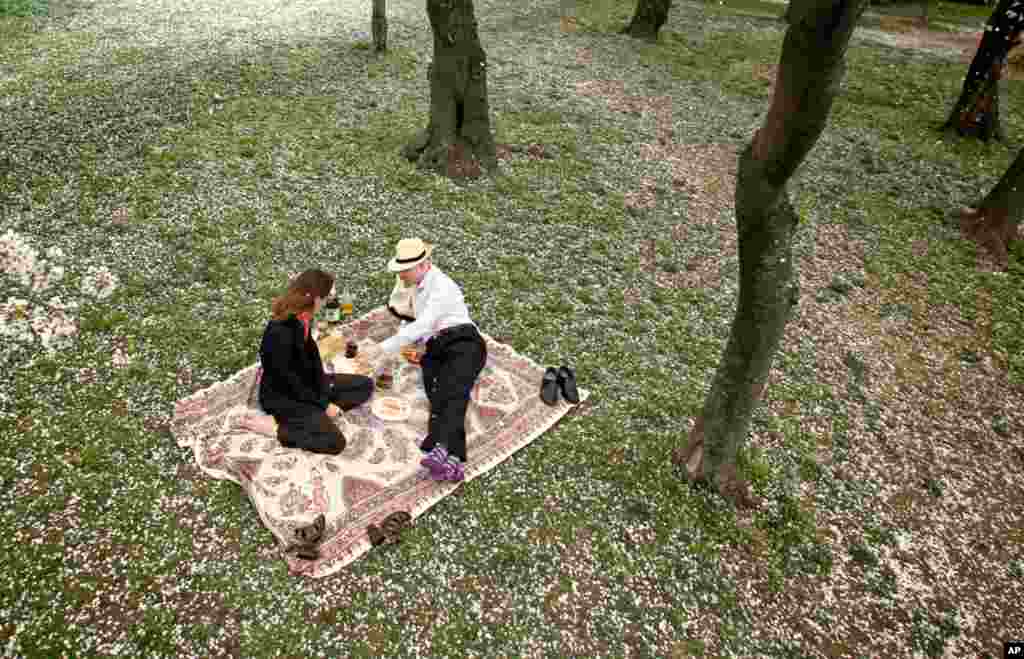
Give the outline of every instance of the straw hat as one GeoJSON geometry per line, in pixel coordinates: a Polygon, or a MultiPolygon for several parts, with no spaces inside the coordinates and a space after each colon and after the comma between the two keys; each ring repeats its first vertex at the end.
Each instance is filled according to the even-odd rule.
{"type": "Polygon", "coordinates": [[[414,267],[431,256],[433,245],[425,242],[418,238],[412,238],[410,239],[402,239],[396,244],[395,255],[387,264],[387,269],[392,272],[400,272],[414,267]]]}

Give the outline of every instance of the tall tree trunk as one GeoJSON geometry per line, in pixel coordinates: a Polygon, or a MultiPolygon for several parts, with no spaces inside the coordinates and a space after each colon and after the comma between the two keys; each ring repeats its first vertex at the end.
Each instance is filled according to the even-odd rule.
{"type": "Polygon", "coordinates": [[[987,22],[981,41],[964,80],[961,93],[942,129],[949,131],[956,130],[961,136],[974,136],[986,141],[994,136],[999,141],[1005,140],[1005,132],[1000,120],[1001,100],[1005,98],[1004,72],[1009,51],[1020,42],[1020,31],[1024,26],[1024,0],[1000,0],[987,22]]]}
{"type": "Polygon", "coordinates": [[[845,70],[845,53],[853,31],[868,0],[792,0],[790,13],[791,21],[785,35],[772,101],[764,122],[740,157],[735,197],[740,265],[739,299],[730,335],[709,393],[685,447],[673,450],[673,463],[684,467],[688,479],[709,484],[738,505],[750,504],[749,488],[736,471],[736,456],[747,435],[753,410],[760,400],[775,353],[799,293],[793,278],[791,241],[799,219],[788,198],[786,184],[822,132],[845,70]]]}
{"type": "Polygon", "coordinates": [[[428,67],[428,76],[431,86],[431,108],[428,126],[401,150],[408,160],[417,162],[419,167],[433,170],[448,176],[479,176],[481,163],[491,175],[497,171],[496,149],[490,127],[489,111],[486,82],[486,55],[480,43],[472,0],[427,0],[426,5],[434,37],[434,59],[428,67]]]}
{"type": "Polygon", "coordinates": [[[628,34],[632,37],[656,42],[660,29],[667,21],[669,9],[671,8],[671,0],[639,0],[634,15],[629,25],[621,30],[619,34],[628,34]]]}
{"type": "Polygon", "coordinates": [[[571,33],[576,31],[577,22],[576,11],[576,0],[560,0],[561,26],[562,33],[571,33]]]}
{"type": "Polygon", "coordinates": [[[1021,215],[1024,210],[1024,150],[1017,157],[996,185],[976,208],[966,208],[961,210],[961,231],[968,237],[987,249],[1000,267],[1005,268],[1008,263],[1008,250],[1011,242],[1017,239],[1021,221],[1021,215]]]}
{"type": "Polygon", "coordinates": [[[372,35],[375,51],[379,52],[386,50],[387,44],[387,35],[388,27],[386,15],[386,0],[373,0],[372,7],[372,35]]]}

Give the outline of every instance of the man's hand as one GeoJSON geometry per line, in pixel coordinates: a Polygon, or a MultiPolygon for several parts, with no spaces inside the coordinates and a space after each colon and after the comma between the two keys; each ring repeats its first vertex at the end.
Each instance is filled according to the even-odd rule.
{"type": "Polygon", "coordinates": [[[328,417],[333,418],[337,417],[341,412],[339,407],[333,403],[329,403],[328,407],[326,409],[326,413],[328,417]]]}

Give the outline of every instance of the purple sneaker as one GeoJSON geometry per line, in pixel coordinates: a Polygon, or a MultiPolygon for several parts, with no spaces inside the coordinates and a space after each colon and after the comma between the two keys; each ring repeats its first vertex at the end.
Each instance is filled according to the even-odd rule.
{"type": "Polygon", "coordinates": [[[424,457],[420,462],[421,466],[426,467],[430,472],[432,477],[443,472],[447,463],[448,453],[446,449],[440,445],[436,445],[433,450],[424,457]]]}
{"type": "Polygon", "coordinates": [[[463,481],[465,477],[463,463],[460,461],[454,462],[446,460],[441,470],[435,471],[431,470],[431,477],[433,480],[457,482],[463,481]]]}

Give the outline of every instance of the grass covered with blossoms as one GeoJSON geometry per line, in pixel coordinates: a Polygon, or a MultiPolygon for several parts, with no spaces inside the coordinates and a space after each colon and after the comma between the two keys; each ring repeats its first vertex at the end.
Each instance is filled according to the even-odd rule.
{"type": "MultiPolygon", "coordinates": [[[[0,263],[6,276],[20,285],[20,293],[26,296],[8,298],[0,308],[0,334],[7,342],[5,348],[13,355],[34,353],[39,346],[46,351],[57,351],[71,346],[79,330],[78,311],[81,304],[110,297],[117,288],[117,276],[103,265],[88,266],[65,279],[67,256],[59,247],[51,246],[42,254],[32,246],[27,238],[9,230],[0,237],[0,263]],[[78,282],[77,290],[71,282],[72,278],[78,282]]],[[[78,271],[80,263],[74,262],[73,268],[78,271]]]]}
{"type": "Polygon", "coordinates": [[[271,4],[256,0],[0,2],[0,556],[0,655],[15,657],[492,657],[999,656],[1003,642],[1024,628],[1024,608],[1013,597],[1024,585],[1024,251],[1018,241],[1005,271],[995,271],[950,222],[950,212],[976,201],[1006,171],[1024,134],[1024,87],[1008,80],[1007,145],[945,140],[933,129],[959,90],[969,57],[948,44],[972,41],[988,10],[937,2],[928,34],[884,32],[869,15],[848,49],[849,69],[826,130],[789,187],[801,220],[795,244],[800,294],[740,464],[761,503],[741,512],[681,480],[668,460],[699,414],[733,316],[738,268],[733,203],[736,156],[764,118],[782,40],[781,4],[756,0],[674,4],[657,46],[616,35],[634,9],[634,0],[578,0],[564,22],[557,3],[476,0],[496,142],[512,146],[497,179],[457,183],[415,170],[398,152],[426,123],[430,105],[426,74],[433,47],[422,0],[389,0],[389,52],[371,52],[368,3],[324,0],[271,4]],[[317,265],[336,272],[361,313],[384,302],[394,280],[383,269],[397,239],[412,234],[437,243],[436,261],[461,284],[480,328],[543,364],[569,363],[592,396],[577,414],[422,516],[399,545],[373,552],[327,580],[295,579],[240,487],[204,476],[168,433],[174,402],[254,363],[270,303],[292,273],[317,265]]]}

